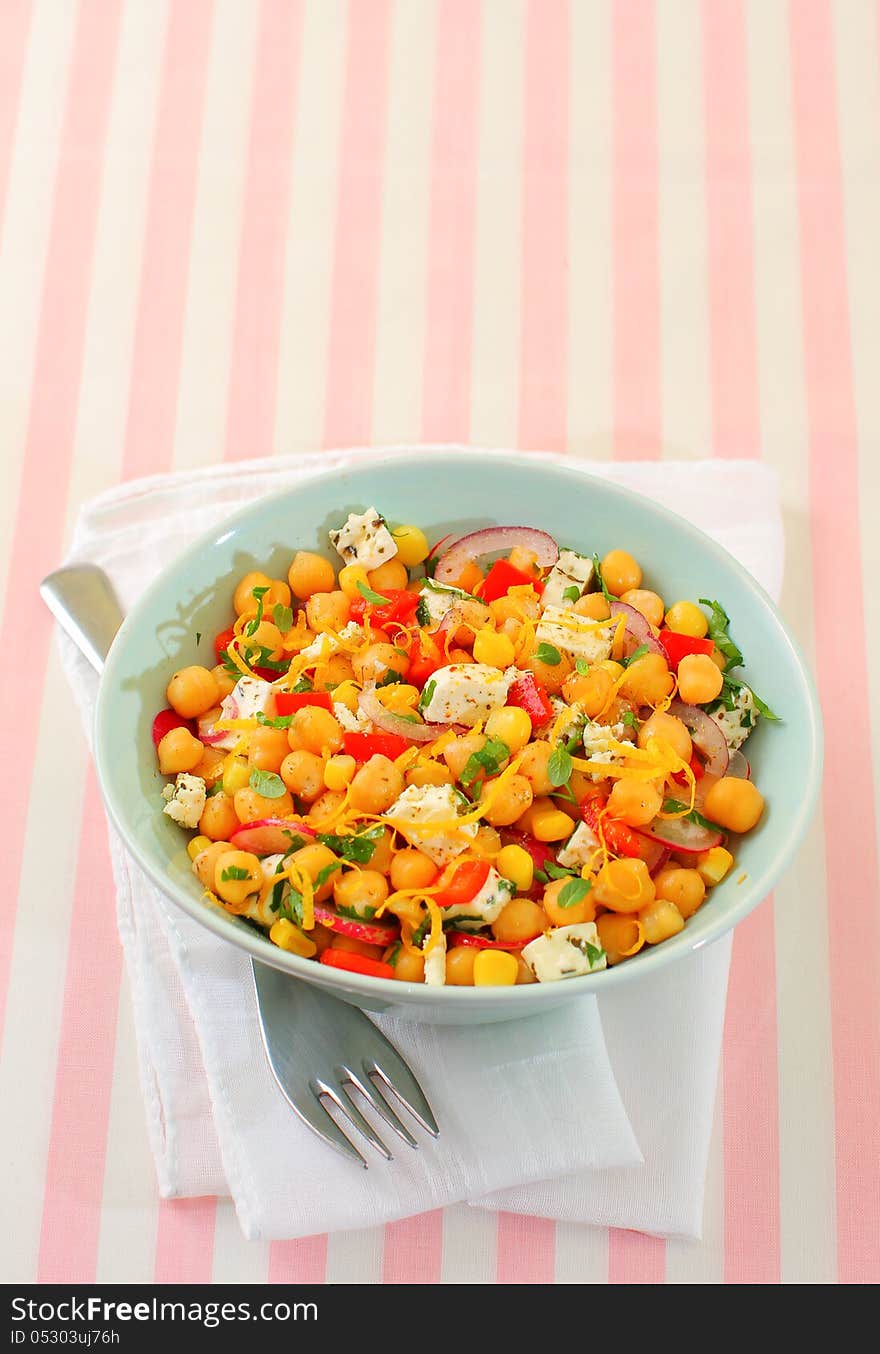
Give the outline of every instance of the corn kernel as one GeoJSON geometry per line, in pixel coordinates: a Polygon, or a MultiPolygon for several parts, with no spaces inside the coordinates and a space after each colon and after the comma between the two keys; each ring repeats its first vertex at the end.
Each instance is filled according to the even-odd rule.
{"type": "Polygon", "coordinates": [[[675,632],[696,638],[704,638],[708,631],[708,620],[703,611],[694,603],[687,601],[680,601],[673,604],[666,613],[665,621],[667,628],[675,632]]]}
{"type": "Polygon", "coordinates": [[[531,832],[538,841],[547,842],[560,841],[569,836],[573,829],[573,820],[561,810],[550,809],[536,812],[532,819],[531,832]]]}
{"type": "Polygon", "coordinates": [[[497,668],[504,669],[513,663],[515,651],[513,643],[510,638],[506,635],[495,632],[492,628],[487,626],[477,632],[474,640],[473,655],[476,662],[484,663],[497,668]]]}
{"type": "Polygon", "coordinates": [[[501,850],[495,860],[494,865],[499,874],[504,878],[510,879],[515,885],[518,893],[527,893],[532,887],[534,875],[534,863],[531,855],[522,847],[512,843],[501,850]]]}
{"type": "Polygon", "coordinates": [[[339,589],[351,600],[356,600],[362,596],[357,583],[362,583],[365,587],[369,587],[367,572],[361,565],[348,565],[341,569],[338,576],[339,589]]]}
{"type": "Polygon", "coordinates": [[[197,835],[190,840],[187,846],[187,852],[190,860],[194,860],[203,850],[207,849],[213,844],[210,838],[201,835],[197,835]]]}
{"type": "Polygon", "coordinates": [[[240,790],[246,788],[249,784],[251,770],[247,758],[240,756],[234,756],[228,761],[223,772],[222,785],[224,791],[228,796],[233,796],[240,790]]]}
{"type": "Polygon", "coordinates": [[[340,703],[353,714],[357,712],[360,687],[351,679],[346,679],[337,685],[332,692],[332,703],[340,703]]]}
{"type": "Polygon", "coordinates": [[[354,758],[343,753],[329,758],[324,768],[324,784],[327,789],[336,792],[344,791],[353,778],[356,770],[357,764],[354,758]]]}
{"type": "Polygon", "coordinates": [[[270,941],[280,948],[304,958],[311,958],[317,951],[317,945],[309,938],[295,925],[287,919],[280,919],[273,924],[269,933],[270,941]]]}
{"type": "Polygon", "coordinates": [[[475,986],[497,986],[514,985],[517,979],[518,969],[517,959],[511,954],[505,951],[487,949],[479,951],[474,962],[473,977],[475,986]]]}
{"type": "Polygon", "coordinates": [[[731,853],[721,846],[716,846],[697,856],[696,869],[704,883],[708,886],[715,886],[723,879],[733,865],[733,857],[731,853]]]}
{"type": "Polygon", "coordinates": [[[409,569],[423,562],[429,554],[430,546],[426,536],[419,527],[407,524],[394,528],[392,534],[397,547],[397,559],[409,569]]]}

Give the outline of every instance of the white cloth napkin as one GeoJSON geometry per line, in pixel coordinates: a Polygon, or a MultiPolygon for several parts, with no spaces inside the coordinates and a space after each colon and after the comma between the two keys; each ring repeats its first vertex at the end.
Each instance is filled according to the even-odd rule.
{"type": "MultiPolygon", "coordinates": [[[[699,1236],[730,952],[729,937],[636,989],[584,999],[537,1019],[496,1026],[440,1028],[377,1020],[418,1075],[442,1124],[441,1138],[386,1163],[371,1159],[369,1172],[348,1164],[300,1125],[281,1098],[266,1066],[258,1034],[247,959],[176,909],[147,880],[110,829],[119,925],[133,997],[142,1080],[160,1188],[165,1197],[230,1193],[246,1237],[280,1239],[372,1225],[460,1201],[579,1222],[621,1226],[670,1235],[699,1236]]],[[[355,458],[413,454],[411,449],[355,449],[223,466],[128,483],[90,503],[80,512],[70,559],[98,563],[108,572],[126,609],[172,556],[243,503],[355,458]]],[[[769,469],[755,462],[590,465],[590,471],[630,486],[689,515],[740,559],[774,596],[781,585],[783,549],[775,480],[769,469]]],[[[89,735],[97,683],[94,675],[68,641],[62,640],[63,660],[89,735]]]]}

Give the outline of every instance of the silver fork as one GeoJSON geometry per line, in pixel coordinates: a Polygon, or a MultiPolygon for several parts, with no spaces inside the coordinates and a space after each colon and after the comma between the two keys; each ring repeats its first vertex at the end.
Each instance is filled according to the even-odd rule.
{"type": "MultiPolygon", "coordinates": [[[[327,1144],[367,1168],[367,1160],[342,1129],[359,1136],[389,1161],[393,1155],[359,1108],[355,1095],[408,1146],[418,1149],[418,1142],[391,1106],[390,1095],[433,1137],[440,1136],[436,1119],[418,1081],[402,1057],[373,1023],[358,1009],[254,959],[252,969],[262,1039],[270,1069],[286,1101],[301,1120],[327,1144]]],[[[75,565],[50,573],[40,585],[41,596],[54,617],[99,674],[124,615],[107,574],[94,565],[75,565]]]]}

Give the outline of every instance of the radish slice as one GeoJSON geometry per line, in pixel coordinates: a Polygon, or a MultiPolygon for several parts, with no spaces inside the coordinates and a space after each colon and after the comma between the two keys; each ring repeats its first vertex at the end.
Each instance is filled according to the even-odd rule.
{"type": "Polygon", "coordinates": [[[721,843],[724,835],[720,829],[711,829],[684,818],[675,818],[667,819],[658,817],[640,831],[654,842],[675,851],[686,853],[701,853],[721,843]]]}
{"type": "Polygon", "coordinates": [[[612,616],[624,615],[626,619],[626,633],[625,656],[627,657],[640,647],[645,646],[649,652],[659,654],[666,660],[665,650],[654,635],[649,622],[637,609],[628,604],[615,600],[609,604],[612,616]]]}
{"type": "Polygon", "coordinates": [[[639,846],[639,857],[646,865],[649,873],[653,875],[665,862],[669,855],[668,849],[659,842],[641,833],[636,833],[640,837],[639,846]]]}
{"type": "Polygon", "coordinates": [[[396,925],[389,925],[340,916],[335,909],[316,902],[314,906],[314,916],[316,922],[341,935],[370,944],[386,947],[398,938],[398,929],[396,925]]]}
{"type": "Polygon", "coordinates": [[[727,774],[729,762],[729,750],[724,735],[719,726],[707,713],[698,707],[674,700],[669,707],[669,713],[681,719],[690,732],[694,746],[698,749],[705,761],[705,770],[707,774],[720,777],[727,774]]]}
{"type": "Polygon", "coordinates": [[[741,750],[737,749],[729,753],[729,762],[726,774],[732,777],[749,780],[751,777],[751,772],[750,763],[741,750]]]}
{"type": "Polygon", "coordinates": [[[208,720],[203,716],[198,719],[198,737],[204,745],[231,749],[237,743],[239,735],[231,730],[216,731],[214,719],[208,720]]]}
{"type": "Polygon", "coordinates": [[[496,949],[511,952],[519,952],[537,936],[518,942],[502,942],[464,931],[450,930],[447,934],[448,939],[453,947],[461,946],[482,949],[496,949]]]}
{"type": "Polygon", "coordinates": [[[414,743],[426,743],[433,740],[446,729],[446,725],[435,724],[431,725],[420,724],[389,711],[377,698],[374,684],[364,688],[359,697],[359,710],[372,721],[375,726],[384,732],[396,734],[414,743]]]}
{"type": "Polygon", "coordinates": [[[268,818],[247,823],[238,828],[230,837],[230,842],[233,847],[259,855],[281,853],[286,854],[295,849],[295,838],[299,836],[310,839],[315,837],[315,831],[297,819],[285,818],[268,818]]]}
{"type": "Polygon", "coordinates": [[[550,568],[558,561],[559,551],[557,544],[548,533],[530,527],[516,526],[496,526],[482,529],[462,537],[446,550],[438,562],[435,571],[435,579],[441,583],[454,583],[460,576],[464,566],[482,556],[518,546],[535,554],[539,567],[550,568]]]}

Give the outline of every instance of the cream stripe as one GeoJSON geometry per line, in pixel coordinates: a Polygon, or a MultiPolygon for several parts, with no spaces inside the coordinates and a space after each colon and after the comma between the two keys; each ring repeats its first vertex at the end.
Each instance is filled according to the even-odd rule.
{"type": "Polygon", "coordinates": [[[196,193],[184,327],[180,385],[174,441],[174,468],[211,464],[223,456],[230,356],[235,312],[238,253],[245,188],[246,163],[259,9],[259,5],[242,5],[239,0],[218,0],[213,22],[196,193]]]}
{"type": "MultiPolygon", "coordinates": [[[[811,657],[813,649],[811,566],[808,489],[804,458],[807,439],[803,362],[797,220],[788,27],[784,8],[751,0],[748,6],[748,55],[755,226],[756,312],[762,443],[780,475],[787,548],[786,580],[781,610],[811,657]]],[[[780,1115],[780,1186],[782,1281],[809,1283],[833,1281],[835,1274],[834,1138],[830,1004],[827,970],[821,962],[811,963],[809,982],[804,980],[804,936],[809,936],[812,955],[827,954],[827,921],[822,823],[818,816],[797,859],[776,890],[776,930],[780,1115]]]]}
{"type": "Polygon", "coordinates": [[[108,1130],[108,1138],[95,1283],[151,1283],[153,1278],[158,1199],[156,1175],[147,1135],[136,1048],[132,1006],[128,983],[124,979],[121,987],[108,1130]]]}
{"type": "Polygon", "coordinates": [[[443,1242],[440,1281],[444,1284],[490,1284],[495,1282],[496,1262],[497,1221],[494,1213],[462,1205],[445,1208],[443,1215],[443,1242]]]}
{"type": "Polygon", "coordinates": [[[305,8],[299,98],[295,125],[291,193],[280,342],[280,361],[274,446],[281,453],[314,449],[321,444],[324,415],[340,129],[342,106],[347,13],[343,0],[309,0],[305,8]]]}
{"type": "Polygon", "coordinates": [[[82,738],[71,735],[70,695],[54,646],[49,659],[25,837],[5,1026],[0,1055],[0,1153],[9,1166],[4,1172],[4,1215],[15,1223],[0,1229],[0,1270],[6,1283],[34,1281],[40,1240],[44,1181],[54,1093],[57,1053],[77,859],[86,753],[82,738]],[[65,806],[52,815],[51,846],[54,880],[71,881],[68,888],[46,876],[47,827],[46,806],[65,806]]]}
{"type": "Polygon", "coordinates": [[[520,341],[520,284],[522,201],[521,167],[523,103],[523,64],[525,9],[523,0],[484,0],[483,13],[475,262],[471,414],[471,440],[479,445],[517,445],[517,400],[520,341]]]}
{"type": "Polygon", "coordinates": [[[608,1279],[608,1229],[560,1222],[556,1227],[556,1245],[555,1282],[561,1284],[606,1284],[608,1279]]]}
{"type": "Polygon", "coordinates": [[[326,1283],[331,1284],[349,1284],[372,1285],[382,1283],[382,1266],[385,1229],[380,1227],[332,1234],[328,1238],[327,1250],[326,1283]]]}
{"type": "Polygon", "coordinates": [[[569,213],[569,305],[568,438],[570,451],[595,459],[608,460],[612,453],[612,287],[611,166],[610,7],[604,4],[572,6],[570,24],[570,167],[568,187],[569,213]]]}
{"type": "Polygon", "coordinates": [[[719,1078],[706,1178],[702,1237],[700,1243],[672,1239],[667,1242],[666,1251],[667,1284],[722,1284],[724,1279],[724,1168],[722,1090],[719,1078]]]}
{"type": "Polygon", "coordinates": [[[375,443],[416,440],[420,433],[427,277],[427,242],[430,199],[431,149],[431,122],[436,14],[434,0],[397,0],[392,21],[380,263],[372,422],[372,436],[375,443]]]}
{"type": "Polygon", "coordinates": [[[677,459],[702,457],[711,453],[711,423],[707,273],[704,117],[702,90],[701,26],[698,0],[657,0],[657,75],[659,162],[659,214],[661,365],[663,454],[677,459]]]}
{"type": "MultiPolygon", "coordinates": [[[[880,537],[875,520],[880,497],[880,391],[876,377],[880,366],[880,269],[876,260],[880,231],[880,36],[877,7],[864,4],[836,8],[834,28],[841,149],[844,185],[847,278],[859,457],[861,538],[863,578],[874,581],[880,571],[880,537]]],[[[868,670],[872,673],[880,672],[880,598],[874,585],[863,590],[868,670]]],[[[880,833],[880,729],[880,712],[875,701],[870,708],[875,805],[880,833]]]]}
{"type": "Polygon", "coordinates": [[[268,1282],[269,1259],[269,1242],[245,1241],[231,1199],[218,1199],[215,1222],[213,1264],[211,1282],[215,1284],[264,1284],[268,1282]]]}
{"type": "Polygon", "coordinates": [[[24,68],[0,245],[0,500],[0,574],[6,573],[18,505],[19,475],[30,410],[32,375],[59,147],[59,139],[68,83],[71,54],[77,10],[73,5],[59,5],[53,0],[35,0],[24,68]]]}

